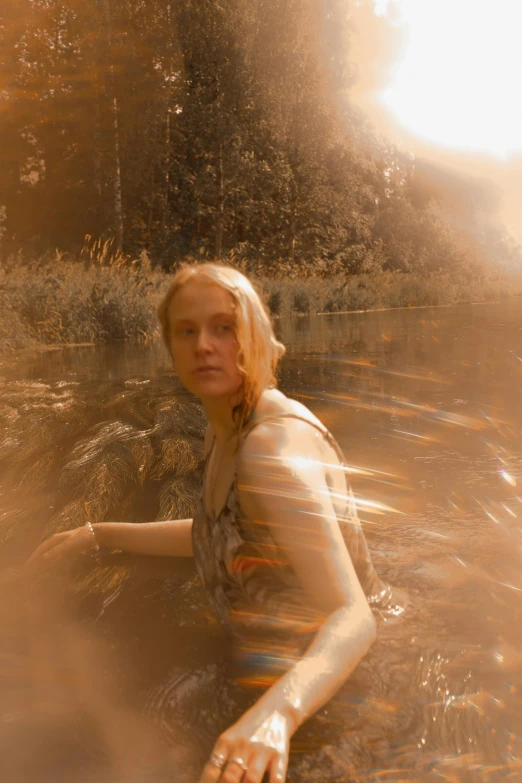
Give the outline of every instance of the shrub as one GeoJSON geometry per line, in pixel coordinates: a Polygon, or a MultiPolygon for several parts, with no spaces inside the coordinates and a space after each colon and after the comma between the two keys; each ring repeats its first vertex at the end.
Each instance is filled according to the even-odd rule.
{"type": "MultiPolygon", "coordinates": [[[[18,258],[0,267],[0,350],[5,352],[39,344],[97,342],[130,339],[149,340],[158,334],[156,310],[159,299],[171,280],[168,274],[154,271],[148,255],[143,251],[138,259],[132,260],[119,253],[111,256],[106,242],[103,246],[93,245],[76,262],[57,253],[31,262],[18,258]]],[[[242,261],[238,266],[249,274],[273,316],[284,318],[299,314],[349,311],[391,307],[428,306],[494,300],[509,296],[513,287],[506,278],[470,271],[468,275],[444,272],[420,273],[375,270],[357,275],[336,274],[330,277],[305,275],[299,278],[297,267],[290,274],[286,265],[279,265],[276,275],[263,275],[261,264],[251,264],[248,270],[242,261]]]]}
{"type": "Polygon", "coordinates": [[[86,269],[82,264],[62,260],[59,266],[30,264],[3,274],[5,303],[0,321],[0,339],[6,351],[14,342],[5,335],[16,317],[17,331],[21,336],[14,348],[36,342],[44,344],[80,342],[101,342],[124,339],[147,340],[157,332],[155,309],[152,293],[156,290],[158,280],[145,278],[137,269],[91,266],[86,269]]]}

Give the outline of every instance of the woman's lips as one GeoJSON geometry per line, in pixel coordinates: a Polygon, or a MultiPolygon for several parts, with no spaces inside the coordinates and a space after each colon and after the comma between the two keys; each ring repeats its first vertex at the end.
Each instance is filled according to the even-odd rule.
{"type": "Polygon", "coordinates": [[[198,369],[194,371],[194,374],[199,375],[205,375],[217,372],[219,371],[218,368],[210,367],[204,367],[198,369]]]}

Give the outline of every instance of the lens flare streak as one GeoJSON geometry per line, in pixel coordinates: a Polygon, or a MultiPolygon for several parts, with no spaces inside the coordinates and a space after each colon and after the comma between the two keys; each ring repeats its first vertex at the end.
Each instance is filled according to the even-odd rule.
{"type": "Polygon", "coordinates": [[[294,395],[307,399],[313,399],[325,401],[332,400],[343,405],[378,413],[390,414],[401,417],[408,417],[421,414],[432,420],[476,431],[485,429],[491,423],[484,415],[485,420],[441,410],[431,406],[413,403],[407,399],[374,394],[374,398],[383,400],[380,404],[373,399],[367,402],[352,395],[340,393],[328,393],[323,391],[310,394],[295,391],[294,395]]]}

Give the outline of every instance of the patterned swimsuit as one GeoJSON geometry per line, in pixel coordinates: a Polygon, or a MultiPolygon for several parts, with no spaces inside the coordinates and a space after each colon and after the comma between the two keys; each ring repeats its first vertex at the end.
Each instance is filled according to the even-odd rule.
{"type": "MultiPolygon", "coordinates": [[[[203,476],[203,487],[194,516],[192,539],[196,566],[216,619],[231,631],[238,643],[244,635],[255,634],[259,637],[286,637],[293,640],[297,636],[306,637],[301,647],[308,646],[311,634],[315,633],[320,619],[305,597],[304,592],[288,560],[272,536],[269,525],[249,521],[240,508],[237,486],[237,459],[233,482],[224,506],[216,519],[206,512],[204,501],[204,487],[211,448],[206,458],[203,476]]],[[[381,605],[387,601],[390,591],[380,580],[373,566],[357,513],[352,491],[347,483],[347,507],[338,522],[361,585],[371,606],[381,605]]],[[[257,418],[246,425],[241,436],[240,446],[251,430],[261,422],[279,421],[283,418],[296,418],[306,422],[320,431],[338,454],[341,466],[345,466],[342,451],[329,431],[320,423],[296,414],[284,413],[274,417],[257,418]]]]}
{"type": "MultiPolygon", "coordinates": [[[[197,713],[192,715],[200,733],[207,735],[210,748],[220,734],[259,698],[261,692],[288,669],[306,650],[317,631],[320,618],[307,599],[294,571],[275,543],[267,526],[250,522],[240,508],[237,486],[237,470],[224,506],[216,519],[206,512],[204,500],[205,483],[211,447],[206,457],[201,492],[193,518],[192,538],[196,567],[211,606],[215,627],[226,641],[223,647],[230,652],[218,661],[199,668],[197,678],[206,697],[197,699],[197,713]]],[[[332,758],[325,764],[325,753],[329,752],[339,760],[339,748],[330,743],[346,733],[347,721],[354,725],[354,704],[361,701],[359,696],[354,697],[353,674],[336,696],[301,727],[292,739],[292,752],[287,781],[314,780],[313,769],[316,764],[321,783],[336,779],[332,758]],[[326,767],[332,771],[329,778],[326,767]]],[[[371,608],[379,613],[386,612],[392,601],[391,589],[382,583],[374,568],[357,514],[352,491],[347,484],[348,498],[346,511],[338,521],[358,577],[371,608]]],[[[290,417],[303,420],[318,429],[334,448],[343,467],[344,458],[340,447],[325,426],[304,416],[284,412],[276,417],[255,418],[246,424],[240,443],[260,421],[276,421],[290,417]]]]}

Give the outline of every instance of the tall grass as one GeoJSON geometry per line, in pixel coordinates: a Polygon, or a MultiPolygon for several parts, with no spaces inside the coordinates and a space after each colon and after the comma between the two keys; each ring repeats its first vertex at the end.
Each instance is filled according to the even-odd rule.
{"type": "Polygon", "coordinates": [[[162,281],[162,276],[152,272],[148,258],[144,254],[134,263],[118,263],[118,256],[106,257],[102,250],[99,257],[93,260],[87,257],[71,260],[57,254],[55,258],[48,257],[32,262],[4,263],[0,268],[0,287],[6,308],[1,319],[0,336],[4,348],[20,347],[20,342],[48,344],[57,343],[100,342],[130,338],[146,340],[155,332],[156,320],[152,302],[153,294],[162,281]]]}
{"type": "MultiPolygon", "coordinates": [[[[23,560],[41,541],[51,535],[84,525],[88,519],[93,522],[122,519],[131,522],[192,517],[199,490],[205,417],[202,406],[177,395],[181,387],[167,374],[145,385],[115,384],[110,394],[103,384],[96,388],[60,382],[0,381],[0,468],[2,499],[0,510],[0,568],[23,560]]],[[[115,587],[130,575],[129,567],[115,558],[107,558],[93,570],[94,563],[79,564],[77,590],[89,586],[104,591],[115,587]]]]}
{"type": "Polygon", "coordinates": [[[510,296],[514,291],[507,280],[491,278],[472,280],[447,273],[437,273],[418,275],[410,273],[375,272],[351,276],[339,275],[326,279],[317,278],[299,279],[277,279],[254,278],[263,292],[272,314],[284,317],[306,313],[358,311],[386,308],[448,305],[462,303],[494,301],[510,296]]]}
{"type": "MultiPolygon", "coordinates": [[[[112,251],[110,243],[93,242],[89,240],[77,259],[59,253],[36,260],[10,259],[0,263],[0,353],[46,344],[95,343],[129,339],[146,341],[157,335],[156,307],[169,282],[169,274],[154,270],[145,251],[136,260],[112,251]]],[[[263,294],[273,316],[285,317],[303,313],[368,310],[381,308],[444,305],[469,302],[495,301],[510,295],[513,287],[507,279],[483,274],[474,278],[449,272],[419,273],[375,272],[351,276],[340,274],[329,278],[288,276],[268,277],[259,266],[249,274],[263,294]]]]}

